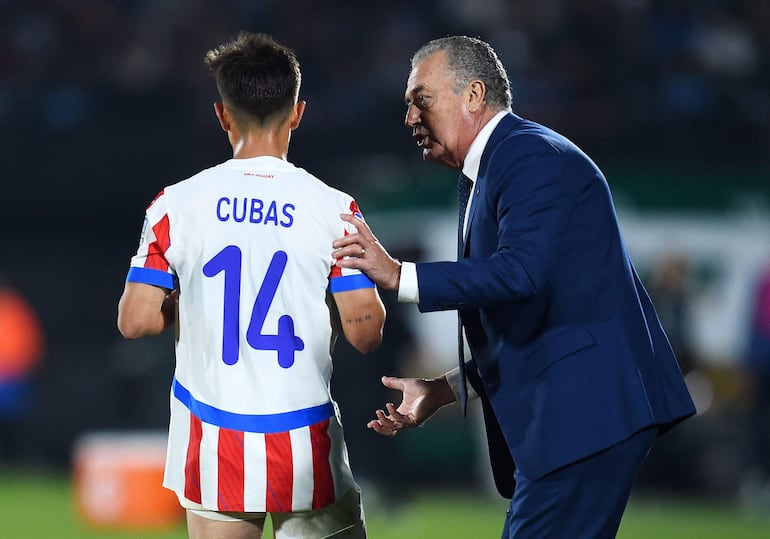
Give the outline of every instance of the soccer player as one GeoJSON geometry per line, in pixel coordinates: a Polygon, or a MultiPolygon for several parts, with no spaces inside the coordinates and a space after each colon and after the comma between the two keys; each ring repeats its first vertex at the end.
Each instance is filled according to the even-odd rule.
{"type": "Polygon", "coordinates": [[[349,466],[339,413],[330,393],[331,351],[340,328],[350,343],[363,354],[380,345],[386,312],[374,285],[362,272],[337,268],[329,248],[334,238],[356,229],[339,221],[340,212],[361,216],[356,201],[286,160],[291,132],[298,127],[307,103],[298,100],[301,77],[296,54],[264,34],[241,33],[236,39],[208,52],[204,61],[215,76],[221,100],[214,104],[215,113],[233,149],[233,158],[162,190],[148,207],[138,250],[132,259],[118,310],[118,328],[127,339],[157,334],[176,322],[176,368],[171,390],[171,416],[164,486],[175,492],[186,511],[190,538],[216,537],[259,538],[269,512],[277,537],[367,537],[359,490],[349,466]]]}

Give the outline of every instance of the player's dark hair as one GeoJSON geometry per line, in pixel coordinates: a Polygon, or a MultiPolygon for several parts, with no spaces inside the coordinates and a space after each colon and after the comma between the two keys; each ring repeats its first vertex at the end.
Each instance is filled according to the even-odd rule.
{"type": "Polygon", "coordinates": [[[271,124],[285,119],[291,107],[297,102],[301,80],[300,66],[297,57],[292,50],[277,43],[271,36],[259,33],[241,32],[235,39],[207,52],[204,61],[209,70],[215,75],[218,91],[224,103],[228,105],[237,122],[242,123],[256,122],[260,125],[271,124]]]}

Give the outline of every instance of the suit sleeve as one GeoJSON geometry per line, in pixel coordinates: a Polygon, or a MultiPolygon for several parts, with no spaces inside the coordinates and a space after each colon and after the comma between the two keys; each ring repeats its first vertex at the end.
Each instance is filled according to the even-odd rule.
{"type": "Polygon", "coordinates": [[[575,207],[578,194],[578,182],[565,174],[568,157],[545,140],[534,136],[511,137],[499,145],[490,159],[480,196],[471,227],[470,234],[496,234],[496,246],[488,257],[475,254],[456,262],[417,263],[417,270],[421,311],[480,308],[497,304],[524,300],[538,293],[547,281],[555,260],[556,249],[575,207]]]}

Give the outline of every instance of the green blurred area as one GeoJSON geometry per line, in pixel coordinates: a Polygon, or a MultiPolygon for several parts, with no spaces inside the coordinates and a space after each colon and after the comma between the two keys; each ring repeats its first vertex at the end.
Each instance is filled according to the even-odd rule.
{"type": "MultiPolygon", "coordinates": [[[[0,535],[5,539],[38,539],[55,537],[59,539],[135,538],[182,539],[187,536],[183,521],[168,529],[95,529],[77,517],[70,477],[61,474],[5,472],[0,474],[0,535]]],[[[443,539],[496,538],[500,536],[507,504],[503,499],[473,491],[424,491],[399,500],[381,501],[374,495],[368,497],[365,490],[364,499],[370,539],[404,539],[438,537],[443,539]]],[[[632,499],[617,537],[623,539],[675,538],[680,539],[735,539],[767,537],[770,524],[768,512],[752,512],[732,506],[698,502],[679,498],[646,498],[632,499]]]]}
{"type": "MultiPolygon", "coordinates": [[[[698,163],[632,162],[597,162],[608,182],[618,205],[646,211],[702,212],[716,215],[743,210],[750,207],[770,212],[770,169],[756,166],[722,166],[698,163]]],[[[429,167],[419,162],[410,167],[400,168],[371,166],[367,178],[355,191],[360,206],[366,211],[381,211],[411,209],[454,209],[456,205],[456,193],[453,187],[457,177],[456,171],[439,167],[429,167]]]]}

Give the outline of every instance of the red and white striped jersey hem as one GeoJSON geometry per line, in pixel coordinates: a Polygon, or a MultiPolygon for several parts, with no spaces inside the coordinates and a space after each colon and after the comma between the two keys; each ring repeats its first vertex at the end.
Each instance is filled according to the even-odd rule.
{"type": "Polygon", "coordinates": [[[172,397],[172,415],[164,486],[177,494],[183,507],[232,512],[290,512],[320,509],[334,502],[356,485],[350,468],[338,410],[330,417],[313,424],[282,432],[263,433],[232,430],[204,422],[191,413],[180,400],[172,397]]]}

